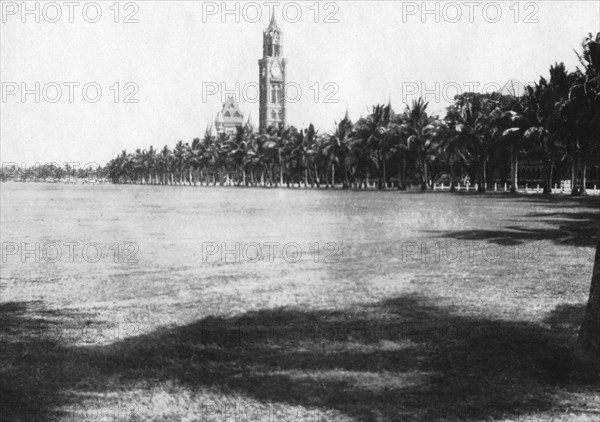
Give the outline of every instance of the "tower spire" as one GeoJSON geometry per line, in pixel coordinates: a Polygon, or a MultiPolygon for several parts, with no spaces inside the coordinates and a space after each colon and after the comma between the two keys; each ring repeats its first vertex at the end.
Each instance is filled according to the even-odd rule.
{"type": "Polygon", "coordinates": [[[279,127],[284,126],[286,120],[284,91],[286,74],[285,70],[286,66],[286,61],[283,57],[283,34],[276,21],[274,9],[272,10],[268,27],[263,31],[263,57],[259,61],[260,99],[259,126],[261,134],[266,132],[269,127],[279,127]]]}
{"type": "Polygon", "coordinates": [[[269,26],[267,27],[266,32],[280,32],[280,30],[277,24],[275,17],[275,14],[274,7],[271,13],[271,14],[269,26]]]}

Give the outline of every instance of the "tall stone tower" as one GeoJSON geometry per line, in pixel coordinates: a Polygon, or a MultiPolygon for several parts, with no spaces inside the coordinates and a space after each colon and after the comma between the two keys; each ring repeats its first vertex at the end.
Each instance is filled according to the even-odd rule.
{"type": "Polygon", "coordinates": [[[286,122],[286,111],[284,94],[286,65],[286,60],[282,58],[283,53],[282,32],[276,22],[273,13],[269,25],[263,33],[263,58],[259,60],[260,101],[259,120],[259,129],[262,134],[271,126],[278,127],[284,127],[286,122]]]}

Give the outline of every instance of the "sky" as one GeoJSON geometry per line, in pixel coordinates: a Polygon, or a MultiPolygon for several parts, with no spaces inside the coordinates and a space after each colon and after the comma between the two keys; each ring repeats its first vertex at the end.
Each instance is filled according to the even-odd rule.
{"type": "Polygon", "coordinates": [[[186,142],[202,136],[229,94],[235,96],[247,118],[258,127],[258,61],[262,55],[262,31],[268,24],[271,9],[283,33],[284,53],[288,86],[287,123],[303,128],[312,122],[322,134],[331,131],[347,110],[353,120],[367,114],[373,104],[390,102],[396,111],[402,111],[407,103],[422,95],[429,103],[429,111],[442,116],[455,93],[494,91],[511,79],[527,84],[547,75],[550,65],[562,61],[570,71],[578,65],[576,54],[586,33],[600,31],[600,1],[474,1],[438,2],[366,1],[239,2],[161,1],[108,2],[27,2],[25,11],[22,2],[3,1],[0,34],[0,79],[3,85],[0,106],[0,160],[4,163],[105,163],[125,149],[172,146],[180,139],[186,142]]]}

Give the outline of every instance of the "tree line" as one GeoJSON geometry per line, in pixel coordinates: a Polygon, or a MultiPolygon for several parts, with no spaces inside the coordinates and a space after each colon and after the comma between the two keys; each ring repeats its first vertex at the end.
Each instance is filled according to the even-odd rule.
{"type": "Polygon", "coordinates": [[[58,163],[52,163],[36,164],[30,167],[22,167],[15,163],[3,163],[0,173],[0,177],[1,181],[16,180],[24,182],[28,181],[32,181],[36,182],[41,181],[72,181],[80,179],[85,180],[100,180],[107,178],[107,169],[96,163],[87,163],[82,167],[77,163],[65,163],[61,165],[58,163]]]}
{"type": "Polygon", "coordinates": [[[105,172],[114,183],[137,183],[171,185],[294,186],[364,188],[374,185],[380,189],[392,187],[405,190],[407,185],[418,184],[423,191],[436,181],[447,180],[452,191],[461,180],[470,180],[483,193],[492,182],[508,182],[513,192],[519,187],[518,164],[520,160],[536,161],[543,170],[539,176],[545,193],[549,193],[566,169],[569,173],[574,194],[587,185],[589,155],[598,153],[600,128],[598,91],[600,87],[599,33],[594,37],[591,33],[583,40],[581,53],[577,53],[580,64],[572,73],[561,62],[550,67],[548,78],[541,77],[520,96],[497,93],[463,93],[455,97],[444,118],[428,113],[428,103],[421,99],[415,100],[400,113],[396,113],[390,104],[373,105],[370,114],[353,122],[347,114],[330,133],[319,133],[311,123],[305,130],[290,126],[278,128],[272,127],[264,133],[257,133],[251,125],[238,126],[235,133],[213,135],[208,127],[203,137],[189,142],[178,141],[174,147],[138,149],[132,154],[124,151],[106,165],[105,172]]]}

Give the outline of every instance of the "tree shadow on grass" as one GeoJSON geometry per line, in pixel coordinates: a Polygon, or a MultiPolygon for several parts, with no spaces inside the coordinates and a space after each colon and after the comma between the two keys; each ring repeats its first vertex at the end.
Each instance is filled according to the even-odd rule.
{"type": "Polygon", "coordinates": [[[477,230],[445,231],[429,231],[428,233],[443,237],[464,241],[474,241],[483,240],[503,246],[517,246],[525,243],[549,240],[556,244],[583,247],[592,247],[596,245],[596,237],[598,225],[600,218],[600,202],[595,198],[582,203],[575,204],[566,199],[558,203],[553,202],[548,199],[544,200],[538,199],[528,201],[547,201],[547,207],[553,211],[546,213],[532,212],[524,215],[522,219],[516,219],[502,229],[490,230],[483,229],[477,230]],[[580,205],[579,209],[573,207],[580,205]]]}
{"type": "MultiPolygon", "coordinates": [[[[1,393],[20,406],[21,415],[36,400],[38,412],[46,412],[48,420],[62,416],[55,410],[82,399],[70,395],[72,391],[92,395],[115,389],[124,391],[144,384],[154,386],[174,381],[193,391],[208,388],[238,397],[246,397],[263,402],[338,411],[357,420],[390,420],[458,421],[499,418],[506,415],[520,415],[555,409],[556,394],[566,391],[594,391],[598,371],[576,367],[569,346],[573,334],[558,323],[551,330],[536,324],[459,316],[420,297],[406,296],[342,310],[302,311],[288,308],[263,310],[227,318],[209,317],[182,327],[166,328],[111,344],[88,347],[70,347],[60,342],[42,345],[23,339],[2,340],[3,363],[1,393]]],[[[25,304],[11,304],[2,306],[3,320],[23,323],[25,304]]],[[[558,322],[572,314],[558,310],[550,316],[558,322]]]]}
{"type": "Polygon", "coordinates": [[[558,306],[548,315],[544,321],[549,324],[554,329],[558,329],[569,330],[576,333],[579,329],[584,318],[586,306],[585,304],[563,304],[558,306]]]}
{"type": "Polygon", "coordinates": [[[41,302],[11,302],[0,304],[0,421],[46,421],[68,416],[66,412],[55,410],[68,404],[63,391],[65,386],[82,377],[81,371],[82,367],[78,364],[81,354],[77,347],[68,347],[68,343],[77,339],[67,336],[67,332],[76,333],[71,328],[88,315],[51,310],[40,310],[41,302]]]}
{"type": "MultiPolygon", "coordinates": [[[[531,242],[537,242],[549,240],[557,244],[570,246],[585,247],[590,247],[595,246],[595,238],[594,222],[591,221],[587,222],[561,224],[553,228],[536,228],[528,229],[516,226],[508,226],[503,230],[471,230],[444,232],[441,237],[454,239],[462,241],[485,241],[502,246],[516,246],[531,242]]],[[[428,232],[438,234],[439,232],[428,232]]]]}

